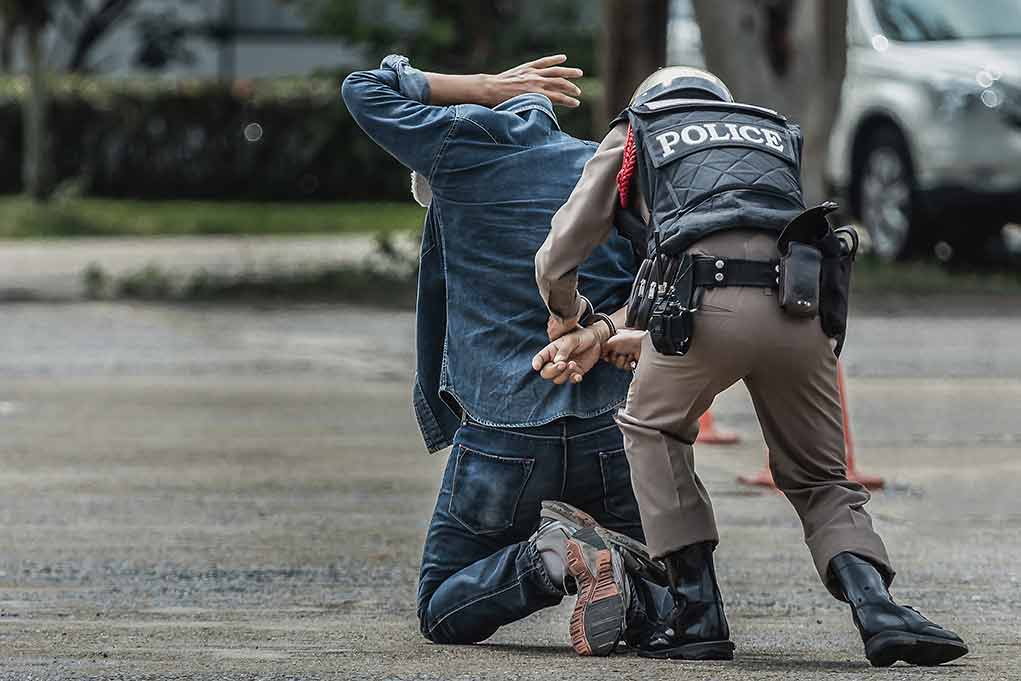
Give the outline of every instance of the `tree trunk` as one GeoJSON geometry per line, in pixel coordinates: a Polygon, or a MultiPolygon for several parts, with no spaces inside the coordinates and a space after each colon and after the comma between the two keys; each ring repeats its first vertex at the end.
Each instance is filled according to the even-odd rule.
{"type": "Polygon", "coordinates": [[[836,118],[846,66],[847,0],[693,0],[695,15],[700,28],[707,67],[725,81],[739,101],[776,109],[802,125],[805,135],[803,159],[803,181],[807,201],[815,203],[826,198],[823,176],[830,132],[836,118]]]}
{"type": "Polygon", "coordinates": [[[135,4],[136,0],[104,0],[100,7],[88,16],[77,36],[68,63],[67,70],[71,72],[87,72],[88,58],[93,49],[108,32],[125,14],[135,4]]]}
{"type": "Polygon", "coordinates": [[[47,198],[49,193],[47,168],[46,164],[47,154],[46,116],[47,110],[47,80],[43,60],[41,42],[42,27],[29,24],[26,28],[26,59],[28,67],[29,91],[24,105],[23,128],[24,149],[23,154],[23,181],[25,193],[39,203],[47,198]]]}
{"type": "Polygon", "coordinates": [[[669,0],[604,0],[600,51],[601,59],[601,76],[604,86],[603,104],[594,113],[596,129],[601,130],[619,113],[626,107],[635,88],[652,72],[666,65],[666,39],[669,16],[669,0]]]}
{"type": "Polygon", "coordinates": [[[4,22],[0,30],[0,71],[7,74],[11,71],[13,64],[13,45],[14,29],[9,20],[4,22]]]}

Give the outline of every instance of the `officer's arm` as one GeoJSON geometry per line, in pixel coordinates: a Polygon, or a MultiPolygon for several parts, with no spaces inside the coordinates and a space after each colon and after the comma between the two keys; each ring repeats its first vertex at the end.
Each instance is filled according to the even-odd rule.
{"type": "Polygon", "coordinates": [[[619,200],[616,177],[621,167],[626,138],[626,124],[622,123],[611,129],[585,167],[581,178],[568,200],[553,217],[551,230],[535,258],[536,279],[541,295],[552,315],[560,321],[575,321],[580,314],[581,301],[577,289],[577,269],[600,243],[606,240],[614,224],[615,207],[619,200]]]}

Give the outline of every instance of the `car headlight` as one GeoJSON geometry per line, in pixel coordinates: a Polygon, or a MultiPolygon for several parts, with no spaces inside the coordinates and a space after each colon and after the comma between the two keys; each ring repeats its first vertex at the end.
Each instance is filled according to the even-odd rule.
{"type": "Polygon", "coordinates": [[[997,108],[1008,121],[1012,125],[1021,127],[1021,88],[1010,85],[1004,83],[1000,83],[997,88],[1001,98],[997,108]]]}
{"type": "Polygon", "coordinates": [[[993,110],[1010,111],[1021,111],[1021,94],[1018,89],[1004,83],[999,72],[991,69],[979,69],[973,78],[949,77],[932,78],[928,84],[936,108],[944,117],[951,118],[973,107],[982,107],[993,110]]]}
{"type": "Polygon", "coordinates": [[[952,118],[981,103],[983,93],[993,88],[982,88],[977,82],[960,79],[940,79],[931,81],[928,84],[936,109],[943,117],[952,118]]]}

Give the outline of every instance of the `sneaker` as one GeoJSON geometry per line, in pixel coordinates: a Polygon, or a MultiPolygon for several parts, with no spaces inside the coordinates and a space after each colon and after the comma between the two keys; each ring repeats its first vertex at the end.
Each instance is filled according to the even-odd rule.
{"type": "Polygon", "coordinates": [[[662,561],[651,558],[647,546],[641,542],[621,533],[604,528],[589,514],[563,501],[548,501],[541,502],[541,519],[557,521],[579,529],[584,528],[599,529],[611,546],[620,550],[626,568],[632,574],[663,586],[669,586],[665,565],[662,561]]]}
{"type": "Polygon", "coordinates": [[[578,594],[570,622],[570,635],[572,646],[580,656],[605,656],[613,653],[624,635],[631,588],[620,551],[611,544],[604,531],[598,528],[581,528],[566,543],[567,573],[574,579],[578,594]]]}

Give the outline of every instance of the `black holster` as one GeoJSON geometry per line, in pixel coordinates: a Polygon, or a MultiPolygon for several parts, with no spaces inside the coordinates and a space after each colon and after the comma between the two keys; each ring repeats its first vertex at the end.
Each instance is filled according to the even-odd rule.
{"type": "Polygon", "coordinates": [[[823,262],[820,286],[821,292],[821,308],[820,313],[822,329],[827,336],[836,340],[835,353],[839,357],[845,340],[846,332],[853,263],[858,249],[859,237],[852,227],[842,227],[831,232],[831,238],[823,249],[823,262]]]}
{"type": "Polygon", "coordinates": [[[835,352],[839,357],[846,333],[852,267],[859,243],[857,234],[849,226],[833,230],[825,216],[837,208],[837,204],[828,202],[801,213],[785,227],[777,243],[781,256],[780,263],[778,301],[785,312],[794,316],[813,318],[818,315],[824,333],[837,341],[835,352]]]}

